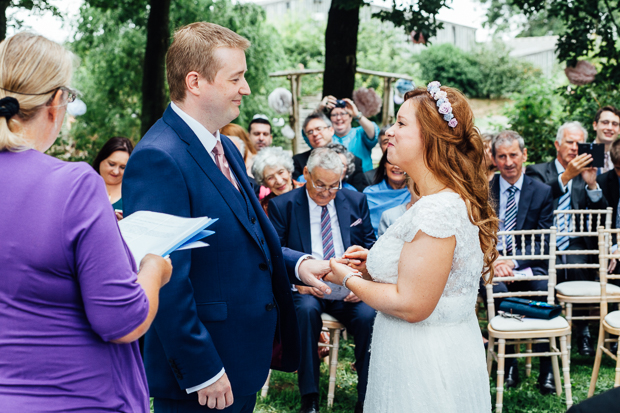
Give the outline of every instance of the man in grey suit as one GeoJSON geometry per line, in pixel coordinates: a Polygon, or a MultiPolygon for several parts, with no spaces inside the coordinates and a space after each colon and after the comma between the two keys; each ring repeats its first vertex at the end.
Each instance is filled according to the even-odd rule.
{"type": "MultiPolygon", "coordinates": [[[[587,139],[587,130],[578,122],[567,122],[560,127],[556,136],[555,145],[557,152],[557,158],[553,161],[541,164],[527,166],[526,175],[545,183],[551,187],[554,200],[554,210],[587,209],[605,209],[608,205],[596,180],[597,174],[597,169],[589,166],[593,160],[590,154],[578,155],[578,143],[585,143],[587,139]]],[[[580,250],[597,247],[591,243],[597,241],[581,237],[557,237],[558,250],[580,250]]],[[[581,355],[593,355],[587,323],[573,322],[578,332],[578,347],[581,355]]],[[[595,275],[585,269],[573,269],[557,272],[558,284],[565,281],[593,280],[595,275]]],[[[583,255],[564,255],[558,258],[558,262],[573,263],[587,263],[589,258],[583,255]]],[[[559,232],[563,223],[556,223],[559,232]]]]}

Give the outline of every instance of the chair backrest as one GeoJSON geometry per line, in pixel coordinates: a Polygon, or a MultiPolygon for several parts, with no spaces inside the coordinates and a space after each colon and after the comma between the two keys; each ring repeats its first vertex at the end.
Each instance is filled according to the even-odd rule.
{"type": "MultiPolygon", "coordinates": [[[[609,260],[615,259],[620,261],[620,229],[612,229],[599,227],[598,234],[599,258],[600,266],[599,273],[601,292],[601,319],[603,319],[608,312],[607,303],[607,288],[608,280],[613,279],[620,279],[620,274],[608,274],[608,268],[609,260]]],[[[620,262],[618,262],[616,266],[620,266],[620,262]]]]}
{"type": "Polygon", "coordinates": [[[501,251],[497,261],[516,260],[548,260],[548,274],[544,275],[503,277],[494,277],[491,283],[486,284],[488,317],[490,321],[495,315],[495,307],[494,298],[517,297],[546,297],[547,303],[554,304],[555,297],[556,273],[555,265],[556,257],[556,227],[551,227],[550,229],[540,230],[527,230],[501,231],[497,233],[500,244],[506,245],[506,241],[509,237],[513,237],[515,246],[509,254],[505,249],[501,251]],[[493,282],[503,281],[520,282],[535,280],[548,280],[548,287],[547,291],[537,291],[529,290],[494,293],[492,286],[493,282]],[[536,249],[536,243],[539,243],[539,250],[536,249]]]}
{"type": "Polygon", "coordinates": [[[566,220],[569,224],[565,231],[558,231],[556,235],[559,238],[563,236],[579,237],[598,236],[598,229],[601,225],[608,229],[611,228],[611,223],[612,207],[606,209],[596,210],[554,210],[554,226],[559,229],[559,224],[562,220],[566,220]]]}

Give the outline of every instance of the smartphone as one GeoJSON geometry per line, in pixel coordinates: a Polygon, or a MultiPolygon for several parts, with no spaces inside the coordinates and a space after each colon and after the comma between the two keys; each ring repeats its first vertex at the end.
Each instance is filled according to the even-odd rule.
{"type": "Polygon", "coordinates": [[[604,144],[590,143],[578,143],[578,155],[586,153],[592,155],[592,162],[587,166],[592,167],[598,167],[596,168],[604,167],[604,144]]]}

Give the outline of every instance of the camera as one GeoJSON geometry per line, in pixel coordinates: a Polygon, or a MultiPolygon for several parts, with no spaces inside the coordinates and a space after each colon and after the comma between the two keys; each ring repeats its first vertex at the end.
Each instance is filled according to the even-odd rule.
{"type": "Polygon", "coordinates": [[[345,108],[346,106],[346,102],[343,100],[337,100],[335,106],[335,108],[345,108]]]}

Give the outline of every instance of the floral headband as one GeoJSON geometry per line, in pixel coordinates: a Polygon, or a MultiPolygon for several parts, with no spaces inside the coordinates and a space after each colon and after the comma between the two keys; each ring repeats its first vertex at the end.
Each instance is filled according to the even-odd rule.
{"type": "Polygon", "coordinates": [[[448,122],[448,127],[455,128],[458,124],[458,123],[452,112],[452,107],[447,97],[447,93],[445,91],[441,91],[440,88],[441,84],[437,81],[432,81],[427,86],[427,90],[430,94],[432,98],[436,100],[436,104],[438,108],[438,112],[443,115],[443,119],[448,122]]]}

